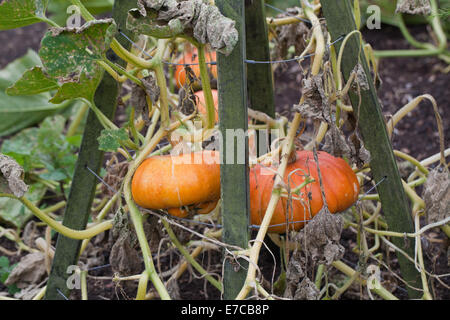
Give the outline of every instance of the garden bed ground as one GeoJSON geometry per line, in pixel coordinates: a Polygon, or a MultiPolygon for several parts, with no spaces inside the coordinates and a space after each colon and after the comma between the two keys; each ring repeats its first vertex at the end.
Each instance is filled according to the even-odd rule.
{"type": "MultiPolygon", "coordinates": [[[[450,101],[449,87],[450,75],[439,72],[446,66],[438,58],[407,58],[386,59],[380,62],[380,75],[383,83],[379,90],[379,96],[385,116],[389,116],[416,96],[427,93],[435,98],[444,121],[445,134],[448,138],[450,131],[450,120],[448,116],[450,101]]],[[[421,106],[398,124],[393,141],[394,148],[408,153],[420,160],[440,151],[435,118],[431,105],[427,101],[421,106]]],[[[26,53],[28,48],[38,49],[40,40],[46,25],[39,24],[30,27],[0,32],[0,69],[16,58],[26,53]]],[[[278,113],[290,117],[292,105],[299,101],[301,80],[298,66],[294,63],[285,66],[284,71],[275,73],[276,89],[276,104],[278,113]]],[[[109,266],[88,273],[101,278],[89,278],[88,289],[90,299],[124,299],[133,298],[136,287],[124,284],[118,285],[111,281],[112,272],[109,266]]],[[[447,254],[449,243],[448,239],[437,232],[428,232],[424,241],[426,264],[429,270],[437,274],[448,273],[450,269],[447,254]]],[[[220,293],[202,279],[198,279],[192,273],[186,272],[179,281],[180,299],[220,299],[220,293]]],[[[376,49],[390,49],[409,48],[397,28],[383,26],[381,30],[364,31],[365,40],[376,49]]],[[[352,232],[347,230],[343,235],[341,242],[346,248],[345,262],[354,267],[358,261],[358,256],[352,252],[355,236],[352,232]]],[[[205,265],[209,264],[211,271],[221,272],[221,258],[218,252],[209,252],[199,258],[205,265]]],[[[262,271],[269,282],[275,266],[272,255],[263,249],[261,259],[262,271]]],[[[450,290],[446,289],[436,281],[433,281],[436,299],[450,299],[450,290]]],[[[342,299],[360,299],[359,287],[355,287],[345,293],[342,299]]],[[[412,33],[419,39],[427,40],[426,29],[419,26],[412,28],[412,33]]],[[[15,251],[14,244],[4,238],[0,238],[0,246],[15,251]]],[[[404,287],[399,282],[399,288],[393,293],[402,298],[406,297],[404,287]]],[[[106,265],[109,260],[109,250],[105,247],[102,260],[106,265]]],[[[10,256],[11,263],[19,262],[21,256],[10,256]]],[[[383,277],[398,283],[389,273],[384,273],[383,277]]],[[[277,259],[279,250],[268,242],[277,259]]],[[[75,292],[71,298],[79,298],[79,294],[75,292]]],[[[161,260],[164,266],[170,257],[161,260]]],[[[398,270],[396,264],[392,263],[393,271],[398,270]]],[[[450,285],[449,278],[444,278],[443,281],[450,285]]],[[[0,284],[0,292],[7,288],[0,284]]],[[[396,258],[391,253],[391,259],[396,258]]],[[[278,272],[279,262],[276,269],[278,272]]]]}

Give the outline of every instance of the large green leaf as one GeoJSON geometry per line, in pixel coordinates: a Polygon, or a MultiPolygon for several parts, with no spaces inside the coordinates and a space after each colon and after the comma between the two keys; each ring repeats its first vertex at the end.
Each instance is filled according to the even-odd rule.
{"type": "Polygon", "coordinates": [[[29,69],[41,65],[41,61],[36,53],[30,49],[26,55],[12,62],[4,69],[0,71],[0,136],[9,135],[19,130],[39,122],[46,117],[58,111],[68,104],[62,104],[56,105],[48,102],[51,97],[50,92],[26,96],[8,96],[5,91],[9,87],[21,77],[23,73],[29,69]]]}
{"type": "Polygon", "coordinates": [[[90,21],[80,28],[53,28],[44,36],[39,54],[44,65],[45,71],[49,76],[57,80],[61,85],[56,96],[51,102],[58,103],[68,99],[83,98],[92,101],[96,90],[102,78],[104,70],[98,63],[109,48],[112,39],[116,31],[116,25],[112,19],[100,20],[90,21]]]}
{"type": "Polygon", "coordinates": [[[45,12],[48,4],[48,0],[4,0],[0,5],[0,30],[5,30],[17,28],[25,26],[39,22],[45,20],[45,12]]]}
{"type": "Polygon", "coordinates": [[[32,95],[50,91],[55,90],[59,88],[58,83],[54,80],[48,77],[39,65],[34,68],[27,70],[19,80],[12,86],[7,89],[6,92],[9,95],[32,95]]]}
{"type": "MultiPolygon", "coordinates": [[[[32,212],[25,207],[20,201],[14,199],[8,198],[0,198],[0,221],[6,222],[11,224],[17,227],[21,227],[33,216],[32,212]]],[[[36,183],[29,186],[29,190],[25,195],[25,197],[36,205],[39,203],[45,194],[47,189],[44,185],[39,183],[36,183]]]]}

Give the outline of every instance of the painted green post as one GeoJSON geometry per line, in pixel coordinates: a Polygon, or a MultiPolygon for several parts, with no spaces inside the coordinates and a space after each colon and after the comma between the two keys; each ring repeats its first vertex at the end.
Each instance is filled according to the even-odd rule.
{"type": "MultiPolygon", "coordinates": [[[[94,113],[90,111],[88,117],[76,166],[66,209],[64,214],[63,225],[74,229],[81,230],[86,228],[96,187],[98,181],[96,177],[85,168],[88,167],[98,174],[102,166],[103,154],[98,148],[98,143],[97,138],[103,128],[97,119],[94,113]]],[[[68,238],[62,235],[58,235],[55,254],[46,290],[45,299],[50,300],[63,300],[69,296],[70,290],[66,283],[69,276],[74,274],[67,273],[69,265],[77,265],[81,241],[68,238]]],[[[96,92],[95,97],[95,102],[98,108],[109,118],[113,118],[117,103],[117,99],[119,92],[119,85],[112,77],[105,73],[105,75],[96,92]]],[[[135,0],[116,0],[114,7],[114,18],[120,28],[125,31],[125,23],[128,11],[137,4],[135,0]]],[[[123,42],[122,45],[128,47],[127,43],[123,42]]]]}
{"type": "MultiPolygon", "coordinates": [[[[251,60],[260,61],[271,61],[268,37],[268,30],[265,11],[264,0],[245,0],[246,52],[246,58],[251,60]]],[[[272,117],[275,117],[273,78],[271,64],[254,64],[248,63],[247,68],[248,98],[250,108],[263,112],[272,117]]]]}
{"type": "MultiPolygon", "coordinates": [[[[223,242],[247,249],[249,239],[248,220],[249,205],[248,168],[248,147],[247,138],[244,139],[244,147],[241,139],[247,131],[247,90],[245,56],[245,19],[244,0],[216,0],[216,4],[222,13],[236,22],[236,28],[239,33],[239,42],[229,56],[218,54],[219,121],[219,128],[222,135],[221,180],[221,192],[222,204],[221,209],[223,224],[223,242]]],[[[227,258],[224,266],[223,285],[224,291],[223,295],[224,299],[234,299],[243,285],[246,277],[246,261],[241,259],[237,262],[227,258]]],[[[225,257],[229,257],[225,252],[225,257]]]]}
{"type": "MultiPolygon", "coordinates": [[[[374,180],[378,182],[386,176],[386,180],[377,187],[382,205],[382,209],[391,231],[402,232],[415,232],[410,207],[400,177],[378,99],[364,54],[360,53],[360,61],[368,80],[369,90],[361,90],[361,98],[352,92],[350,96],[352,104],[355,111],[360,104],[359,115],[359,128],[363,138],[365,146],[371,153],[371,160],[370,165],[374,180]]],[[[356,26],[350,2],[346,0],[322,0],[321,2],[327,25],[333,41],[344,35],[356,30],[356,26]]],[[[342,63],[343,76],[346,82],[357,63],[359,48],[359,37],[354,34],[346,45],[342,63]]],[[[400,253],[397,254],[402,276],[412,287],[421,288],[420,276],[413,264],[400,253]]],[[[414,245],[410,240],[394,237],[391,241],[414,258],[414,245]]],[[[408,288],[409,295],[412,299],[422,296],[420,292],[408,288]]],[[[335,44],[338,53],[342,42],[335,44]]]]}

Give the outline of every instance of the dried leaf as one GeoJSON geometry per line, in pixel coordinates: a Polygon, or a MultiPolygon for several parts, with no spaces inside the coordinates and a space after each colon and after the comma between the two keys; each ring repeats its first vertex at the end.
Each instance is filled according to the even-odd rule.
{"type": "Polygon", "coordinates": [[[294,108],[297,111],[304,117],[327,122],[328,123],[332,123],[330,108],[328,99],[325,93],[323,83],[322,74],[310,77],[303,80],[302,94],[305,98],[304,102],[300,105],[295,105],[294,108]]]}
{"type": "Polygon", "coordinates": [[[349,140],[349,145],[351,149],[351,154],[350,158],[352,159],[352,163],[356,163],[357,167],[361,167],[366,164],[369,164],[371,160],[371,156],[369,151],[364,147],[364,144],[357,130],[354,133],[350,135],[349,140]]]}
{"type": "Polygon", "coordinates": [[[176,279],[171,279],[166,285],[166,287],[170,297],[174,300],[181,300],[180,288],[176,279]]]}
{"type": "Polygon", "coordinates": [[[28,186],[24,183],[22,179],[24,172],[22,167],[11,157],[0,154],[0,173],[1,171],[0,180],[0,192],[10,193],[17,197],[21,197],[28,191],[28,186]]]}
{"type": "Polygon", "coordinates": [[[295,250],[292,255],[289,261],[286,272],[286,278],[285,282],[286,284],[286,288],[284,292],[284,297],[289,299],[293,299],[296,291],[297,290],[297,286],[300,281],[305,275],[304,269],[305,259],[301,251],[295,250]]]}
{"type": "Polygon", "coordinates": [[[148,241],[150,248],[151,252],[157,252],[159,248],[159,245],[164,235],[161,226],[158,222],[159,221],[159,217],[153,215],[149,215],[147,219],[147,220],[144,221],[144,232],[148,241]]]}
{"type": "Polygon", "coordinates": [[[328,266],[334,261],[341,259],[344,253],[344,247],[339,243],[344,224],[344,222],[341,216],[336,214],[331,214],[328,208],[324,206],[305,227],[301,232],[302,244],[304,244],[304,249],[314,262],[318,264],[324,264],[328,266]]]}
{"type": "Polygon", "coordinates": [[[105,183],[101,187],[102,193],[112,197],[114,194],[114,190],[119,190],[124,177],[128,171],[128,162],[126,161],[119,162],[116,156],[112,156],[112,158],[106,162],[106,169],[107,173],[104,179],[105,183]]]}
{"type": "Polygon", "coordinates": [[[344,135],[334,123],[332,123],[330,128],[327,132],[325,136],[325,142],[322,148],[325,151],[337,157],[341,157],[350,158],[352,153],[351,147],[348,144],[344,135]]]}
{"type": "Polygon", "coordinates": [[[352,72],[356,74],[356,76],[355,80],[352,85],[352,89],[356,91],[359,89],[356,86],[357,84],[360,89],[366,91],[370,89],[367,79],[367,76],[361,64],[359,62],[355,67],[352,72]]]}
{"type": "Polygon", "coordinates": [[[425,201],[428,221],[430,223],[438,222],[450,216],[450,172],[444,168],[444,170],[441,166],[434,169],[430,172],[424,185],[423,197],[425,201]]]}
{"type": "Polygon", "coordinates": [[[40,283],[46,275],[45,256],[42,252],[38,252],[29,254],[23,257],[17,265],[12,271],[5,282],[5,285],[9,286],[15,284],[19,288],[23,289],[28,287],[31,285],[40,283]]]}
{"type": "Polygon", "coordinates": [[[34,284],[36,285],[31,285],[14,294],[14,298],[24,300],[31,300],[38,294],[41,289],[39,284],[34,284]]]}
{"type": "Polygon", "coordinates": [[[307,277],[305,277],[298,286],[294,296],[295,301],[296,300],[318,300],[320,295],[320,292],[313,282],[307,277]]]}
{"type": "Polygon", "coordinates": [[[431,13],[431,8],[430,1],[428,0],[399,0],[397,3],[396,13],[405,13],[415,15],[417,14],[428,15],[431,13]]]}
{"type": "Polygon", "coordinates": [[[196,101],[196,97],[189,85],[185,85],[178,91],[179,97],[178,110],[182,112],[183,114],[188,115],[192,114],[195,110],[196,101]]]}
{"type": "Polygon", "coordinates": [[[138,252],[131,244],[130,238],[126,236],[121,236],[114,244],[111,250],[110,257],[110,263],[113,271],[125,276],[132,275],[136,274],[142,271],[142,258],[138,252]]]}
{"type": "MultiPolygon", "coordinates": [[[[288,53],[288,49],[292,46],[294,46],[296,56],[300,55],[306,47],[306,42],[305,37],[309,32],[310,30],[303,21],[298,23],[290,24],[281,26],[276,28],[277,38],[276,55],[277,59],[285,59],[288,53]]],[[[278,15],[277,18],[287,17],[291,16],[295,16],[301,13],[303,9],[296,7],[286,9],[286,13],[278,15]]]]}
{"type": "Polygon", "coordinates": [[[222,15],[217,7],[204,2],[203,0],[188,0],[179,2],[175,0],[138,0],[138,9],[130,10],[127,22],[127,28],[137,33],[144,34],[161,38],[170,38],[183,33],[194,38],[202,44],[210,44],[213,50],[216,50],[226,55],[231,53],[238,40],[238,33],[235,27],[234,21],[222,15]]]}

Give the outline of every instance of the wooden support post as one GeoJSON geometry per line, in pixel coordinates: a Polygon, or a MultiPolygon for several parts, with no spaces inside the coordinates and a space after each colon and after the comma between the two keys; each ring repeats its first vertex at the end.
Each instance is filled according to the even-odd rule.
{"type": "MultiPolygon", "coordinates": [[[[69,195],[67,206],[64,214],[63,225],[76,230],[82,230],[86,228],[87,223],[98,180],[86,167],[99,174],[102,165],[104,153],[99,150],[97,138],[103,128],[94,113],[90,110],[88,116],[86,125],[69,195]]],[[[69,296],[70,290],[66,283],[69,276],[68,267],[72,265],[77,265],[81,241],[68,238],[58,234],[55,254],[46,290],[45,299],[50,300],[63,300],[69,296]]],[[[95,102],[97,106],[108,118],[112,119],[115,112],[119,90],[119,84],[106,72],[95,94],[95,102]]],[[[125,32],[125,26],[128,10],[136,6],[136,1],[130,0],[116,0],[114,7],[114,18],[119,27],[125,32]]],[[[123,42],[123,47],[129,47],[129,43],[123,42]]]]}
{"type": "MultiPolygon", "coordinates": [[[[247,137],[242,140],[247,131],[247,90],[245,56],[245,29],[244,2],[240,0],[216,0],[216,5],[223,14],[236,22],[236,28],[239,33],[239,42],[229,56],[218,54],[219,121],[219,128],[222,135],[221,180],[221,196],[222,202],[221,209],[223,224],[223,242],[247,249],[249,238],[248,222],[249,218],[248,153],[248,146],[247,137]]],[[[246,261],[242,259],[235,261],[228,259],[225,262],[223,279],[224,299],[233,299],[240,290],[244,283],[246,275],[246,261]]]]}
{"type": "MultiPolygon", "coordinates": [[[[343,79],[348,80],[350,74],[358,62],[358,52],[361,64],[367,77],[369,90],[361,90],[360,97],[354,93],[349,94],[355,114],[359,113],[359,129],[362,135],[365,146],[371,153],[371,160],[370,165],[374,180],[378,182],[386,177],[385,181],[378,185],[377,189],[385,216],[390,230],[392,231],[409,233],[414,231],[414,227],[409,204],[405,194],[382,113],[368,65],[363,52],[360,48],[361,44],[358,35],[353,35],[346,45],[342,63],[343,79]]],[[[326,18],[328,29],[332,37],[331,42],[343,35],[347,35],[357,28],[349,1],[323,0],[321,2],[324,14],[326,18]]],[[[412,286],[417,288],[421,288],[420,276],[413,264],[400,253],[397,254],[403,279],[412,286]]],[[[414,258],[414,244],[409,240],[394,237],[391,241],[414,258]]],[[[420,292],[408,288],[409,295],[412,299],[422,296],[420,292]]],[[[343,42],[339,42],[335,45],[338,53],[343,42]]]]}
{"type": "MultiPolygon", "coordinates": [[[[265,13],[264,0],[245,0],[245,19],[246,41],[246,58],[251,60],[260,61],[271,61],[268,37],[268,30],[265,13]]],[[[266,113],[271,117],[275,117],[273,77],[271,64],[254,64],[248,63],[247,68],[248,98],[250,108],[266,113]]]]}

